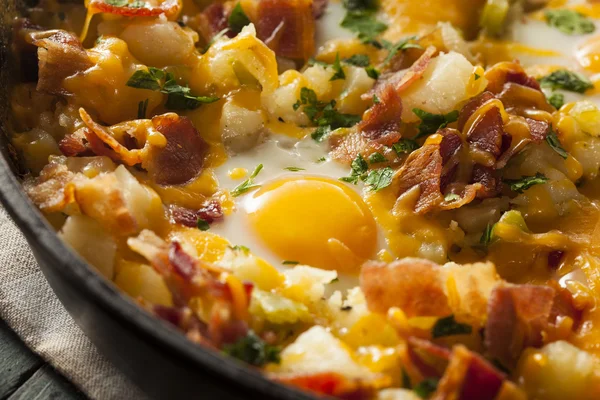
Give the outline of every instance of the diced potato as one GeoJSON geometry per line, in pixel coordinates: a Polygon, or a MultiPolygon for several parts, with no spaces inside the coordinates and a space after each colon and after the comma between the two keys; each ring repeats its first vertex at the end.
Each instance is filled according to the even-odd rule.
{"type": "Polygon", "coordinates": [[[299,336],[296,341],[284,349],[281,354],[281,361],[279,365],[274,368],[276,372],[282,372],[303,374],[314,374],[326,372],[335,372],[343,375],[349,378],[358,378],[365,379],[372,375],[371,371],[367,368],[357,363],[349,350],[340,340],[336,338],[325,328],[321,326],[314,326],[299,336]]]}
{"type": "Polygon", "coordinates": [[[302,108],[294,109],[294,104],[299,100],[302,87],[308,87],[308,82],[306,78],[297,71],[288,71],[279,76],[279,81],[280,85],[271,95],[263,97],[263,105],[273,120],[280,119],[288,123],[293,123],[300,126],[308,125],[310,121],[306,115],[302,112],[302,108]]]}
{"type": "Polygon", "coordinates": [[[82,257],[92,265],[103,275],[107,278],[112,280],[114,273],[114,260],[117,246],[113,238],[98,222],[91,218],[83,215],[75,215],[69,217],[59,233],[59,236],[67,243],[82,257]]]}
{"type": "Polygon", "coordinates": [[[330,96],[333,82],[330,80],[335,73],[331,67],[327,67],[317,64],[306,69],[303,73],[308,82],[308,87],[313,90],[314,90],[318,98],[321,99],[330,96]]]}
{"type": "Polygon", "coordinates": [[[260,143],[265,133],[263,113],[259,110],[250,110],[239,106],[232,101],[227,101],[223,107],[220,123],[221,134],[223,143],[228,150],[235,153],[246,151],[260,143]]]}
{"type": "Polygon", "coordinates": [[[152,267],[144,264],[122,260],[118,264],[117,273],[115,279],[115,284],[134,299],[140,298],[152,304],[168,306],[172,306],[172,296],[161,275],[156,272],[152,267]]]}
{"type": "Polygon", "coordinates": [[[600,137],[600,111],[596,105],[588,100],[576,102],[569,114],[574,117],[574,118],[583,132],[595,137],[600,137]]]}
{"type": "Polygon", "coordinates": [[[597,363],[593,356],[564,341],[559,341],[548,344],[539,350],[529,350],[523,353],[516,372],[517,380],[531,399],[546,400],[562,400],[567,399],[590,400],[600,398],[600,376],[597,363]]]}
{"type": "Polygon", "coordinates": [[[232,270],[233,274],[240,279],[254,283],[260,289],[267,291],[281,287],[285,279],[284,275],[280,273],[277,269],[265,261],[244,250],[227,250],[223,258],[219,263],[221,265],[232,270]]]}
{"type": "Polygon", "coordinates": [[[26,133],[16,135],[13,139],[13,144],[22,152],[25,165],[33,174],[37,175],[48,162],[49,157],[52,155],[57,155],[61,154],[60,150],[56,142],[52,136],[46,132],[35,127],[34,129],[26,133]]]}
{"type": "Polygon", "coordinates": [[[250,307],[251,314],[257,317],[261,317],[274,324],[291,324],[299,322],[309,322],[313,319],[307,307],[303,304],[286,298],[277,294],[271,293],[258,289],[253,289],[250,307]]]}
{"type": "Polygon", "coordinates": [[[199,40],[196,32],[180,27],[176,22],[168,21],[162,14],[159,18],[147,20],[140,20],[136,19],[125,28],[120,36],[127,44],[131,53],[139,60],[146,65],[157,67],[163,67],[171,65],[178,65],[185,64],[187,59],[194,53],[195,48],[194,43],[199,40]]]}
{"type": "Polygon", "coordinates": [[[337,271],[327,271],[302,265],[300,265],[284,272],[285,278],[284,288],[280,291],[284,296],[306,304],[314,303],[322,299],[325,293],[325,285],[337,278],[337,271]]]}
{"type": "Polygon", "coordinates": [[[373,87],[375,80],[368,76],[364,68],[350,66],[344,67],[344,69],[346,76],[343,89],[339,97],[339,101],[337,107],[339,111],[343,113],[361,115],[370,105],[372,101],[361,99],[361,95],[367,92],[373,87]]]}
{"type": "Polygon", "coordinates": [[[93,178],[102,173],[112,172],[116,169],[116,165],[110,158],[103,156],[97,156],[95,157],[70,157],[66,159],[67,168],[74,173],[80,173],[84,175],[88,178],[93,178]]]}
{"type": "Polygon", "coordinates": [[[475,81],[476,87],[472,89],[474,67],[464,56],[455,52],[451,52],[439,56],[431,60],[421,79],[410,86],[400,94],[403,102],[403,113],[402,120],[406,122],[416,122],[420,120],[413,112],[413,108],[419,108],[434,114],[446,114],[458,108],[461,102],[468,98],[476,95],[485,89],[487,83],[485,79],[481,78],[475,81]]]}

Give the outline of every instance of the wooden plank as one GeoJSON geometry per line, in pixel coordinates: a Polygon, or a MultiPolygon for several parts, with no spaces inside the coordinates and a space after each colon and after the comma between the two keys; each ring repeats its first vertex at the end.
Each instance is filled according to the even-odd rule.
{"type": "Polygon", "coordinates": [[[0,320],[0,399],[5,399],[13,393],[20,386],[26,381],[44,364],[43,360],[29,350],[15,333],[8,327],[4,321],[0,320]]]}
{"type": "Polygon", "coordinates": [[[68,400],[84,400],[87,398],[70,383],[49,365],[47,363],[39,369],[17,390],[7,400],[51,400],[55,399],[68,400]]]}

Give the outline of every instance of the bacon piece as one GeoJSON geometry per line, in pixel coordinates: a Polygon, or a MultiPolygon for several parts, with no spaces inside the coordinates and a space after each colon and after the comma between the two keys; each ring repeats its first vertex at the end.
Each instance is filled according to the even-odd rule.
{"type": "Polygon", "coordinates": [[[76,206],[75,199],[75,186],[73,182],[75,174],[67,168],[65,157],[52,157],[47,165],[42,170],[37,178],[29,177],[23,182],[24,189],[30,199],[41,211],[49,213],[54,212],[63,211],[65,207],[72,204],[76,206]]]}
{"type": "MultiPolygon", "coordinates": [[[[200,33],[208,44],[218,32],[220,32],[229,27],[228,19],[231,12],[231,8],[226,8],[224,3],[216,2],[207,7],[198,15],[199,29],[200,33]]],[[[230,30],[225,33],[228,37],[234,37],[235,33],[230,30]]]]}
{"type": "Polygon", "coordinates": [[[194,210],[174,205],[170,206],[171,219],[173,223],[177,223],[189,227],[196,227],[199,219],[201,219],[209,223],[213,223],[214,221],[222,219],[224,215],[220,203],[216,200],[210,200],[205,203],[203,207],[198,210],[194,210]]]}
{"type": "Polygon", "coordinates": [[[161,2],[159,6],[154,6],[148,2],[145,1],[143,7],[132,7],[128,5],[120,6],[111,5],[102,0],[91,0],[88,6],[88,10],[92,13],[106,13],[129,17],[156,17],[164,13],[167,18],[174,17],[178,14],[181,8],[180,2],[177,0],[165,0],[161,2]]]}
{"type": "Polygon", "coordinates": [[[159,318],[173,325],[185,333],[189,338],[198,343],[211,346],[211,342],[204,340],[208,335],[208,325],[199,319],[189,307],[171,307],[160,305],[153,305],[151,311],[159,318]]]}
{"type": "Polygon", "coordinates": [[[252,20],[256,25],[257,36],[280,57],[306,60],[311,57],[314,52],[315,42],[315,19],[313,15],[313,5],[312,0],[258,0],[255,12],[250,14],[257,16],[252,20]]]}
{"type": "Polygon", "coordinates": [[[540,143],[544,141],[546,137],[550,132],[551,128],[549,123],[545,121],[539,121],[529,118],[525,118],[526,121],[530,129],[530,133],[532,141],[536,143],[540,143]]]}
{"type": "Polygon", "coordinates": [[[59,148],[64,155],[68,157],[90,155],[94,154],[87,142],[86,136],[91,133],[86,134],[87,128],[83,128],[74,132],[74,133],[65,135],[58,143],[59,148]]]}
{"type": "Polygon", "coordinates": [[[490,91],[486,91],[473,98],[468,101],[463,107],[460,112],[459,118],[457,122],[457,127],[459,131],[462,131],[465,127],[466,124],[469,119],[482,105],[495,98],[495,96],[490,91]]]}
{"type": "Polygon", "coordinates": [[[69,93],[62,86],[64,79],[75,75],[81,73],[92,66],[93,64],[78,38],[71,33],[61,30],[49,30],[51,31],[34,32],[29,35],[29,39],[33,45],[38,46],[38,56],[39,60],[38,69],[38,79],[37,90],[53,94],[65,95],[69,93]]]}
{"type": "Polygon", "coordinates": [[[542,333],[548,326],[555,294],[555,290],[547,286],[525,285],[502,285],[494,288],[491,294],[488,304],[488,318],[485,330],[485,344],[490,355],[498,360],[507,367],[514,367],[518,358],[525,347],[542,345],[542,333]]]}
{"type": "Polygon", "coordinates": [[[500,93],[504,88],[505,84],[511,82],[519,85],[528,87],[540,91],[541,89],[539,84],[536,79],[527,75],[521,65],[517,62],[502,62],[496,64],[485,72],[485,76],[489,83],[486,89],[494,94],[500,93]]]}
{"type": "Polygon", "coordinates": [[[470,351],[464,345],[457,345],[453,349],[449,364],[436,390],[431,397],[432,400],[445,400],[449,399],[466,400],[494,400],[498,395],[506,378],[503,374],[478,355],[470,351]]]}
{"type": "Polygon", "coordinates": [[[149,153],[147,161],[143,165],[153,180],[160,185],[174,185],[183,184],[195,178],[201,172],[209,146],[199,134],[189,118],[181,117],[174,113],[169,113],[151,118],[155,128],[165,136],[167,143],[165,147],[152,147],[149,153]]]}
{"type": "Polygon", "coordinates": [[[371,99],[374,95],[378,95],[385,87],[390,86],[394,88],[399,93],[405,90],[415,82],[421,79],[432,58],[437,51],[436,47],[429,46],[417,61],[406,71],[398,71],[380,76],[372,89],[361,96],[364,99],[371,99]]]}
{"type": "Polygon", "coordinates": [[[367,109],[363,115],[362,120],[359,124],[358,128],[362,135],[371,140],[374,140],[382,144],[391,145],[400,139],[400,127],[402,112],[402,103],[400,98],[395,90],[390,85],[382,89],[379,99],[379,103],[374,104],[371,108],[367,109]]]}
{"type": "Polygon", "coordinates": [[[479,149],[490,153],[495,157],[499,157],[502,144],[503,130],[503,121],[500,111],[497,107],[493,107],[488,110],[478,119],[467,133],[467,141],[479,149]]]}
{"type": "Polygon", "coordinates": [[[299,388],[316,394],[330,396],[337,398],[351,400],[365,400],[373,398],[375,391],[373,386],[359,379],[351,379],[334,372],[322,372],[311,374],[273,374],[269,377],[278,382],[299,388]]]}
{"type": "Polygon", "coordinates": [[[362,266],[360,277],[360,286],[365,296],[368,307],[372,312],[385,313],[392,307],[399,307],[408,317],[417,316],[446,316],[452,313],[440,278],[440,268],[437,264],[423,259],[413,258],[406,258],[388,264],[381,262],[369,261],[362,266]]]}
{"type": "Polygon", "coordinates": [[[474,184],[478,183],[481,185],[481,189],[477,193],[477,198],[489,198],[494,197],[501,191],[502,183],[494,169],[478,164],[474,164],[472,172],[471,183],[474,184]]]}
{"type": "Polygon", "coordinates": [[[395,177],[399,182],[398,197],[416,186],[420,187],[420,194],[415,206],[416,213],[426,213],[432,210],[444,200],[441,191],[442,157],[439,150],[440,144],[425,144],[419,149],[412,152],[407,159],[401,169],[397,172],[395,177]]]}
{"type": "MultiPolygon", "coordinates": [[[[572,292],[566,288],[562,287],[557,281],[551,280],[548,285],[555,290],[555,294],[549,320],[552,324],[557,325],[566,317],[570,318],[573,322],[572,330],[576,331],[581,325],[585,306],[583,307],[576,305],[572,292]]],[[[556,251],[551,253],[558,253],[561,251],[556,251]]]]}
{"type": "Polygon", "coordinates": [[[407,341],[407,353],[411,362],[418,370],[423,377],[438,377],[442,376],[443,372],[446,368],[452,352],[446,348],[433,343],[431,341],[411,336],[407,341]]]}
{"type": "Polygon", "coordinates": [[[496,96],[503,102],[506,109],[509,110],[523,108],[533,108],[551,113],[554,111],[554,107],[549,104],[544,94],[540,90],[510,82],[504,84],[502,92],[496,96]]]}
{"type": "Polygon", "coordinates": [[[359,132],[352,132],[347,135],[341,137],[332,134],[329,139],[329,144],[333,149],[330,153],[333,159],[340,163],[348,165],[360,154],[367,159],[372,154],[377,152],[385,156],[393,151],[390,148],[376,141],[370,140],[359,132]]]}

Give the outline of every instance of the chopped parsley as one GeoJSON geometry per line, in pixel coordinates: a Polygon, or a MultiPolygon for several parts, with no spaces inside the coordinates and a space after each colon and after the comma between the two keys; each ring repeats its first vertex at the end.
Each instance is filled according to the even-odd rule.
{"type": "Polygon", "coordinates": [[[422,398],[426,399],[427,398],[436,391],[439,380],[436,378],[431,377],[425,379],[415,386],[413,390],[415,394],[422,398]]]}
{"type": "Polygon", "coordinates": [[[254,179],[260,172],[263,168],[263,164],[259,164],[255,169],[248,179],[247,179],[231,191],[231,195],[234,197],[237,197],[253,189],[260,187],[260,185],[254,184],[254,179]]]}
{"type": "Polygon", "coordinates": [[[371,190],[376,192],[389,186],[392,182],[393,174],[393,170],[389,166],[384,168],[370,171],[365,180],[365,183],[369,186],[371,190]]]}
{"type": "Polygon", "coordinates": [[[380,100],[378,96],[375,93],[372,98],[374,104],[380,104],[380,100]]]}
{"type": "Polygon", "coordinates": [[[402,380],[401,378],[402,385],[401,387],[405,389],[411,389],[412,387],[411,381],[410,377],[404,368],[403,367],[401,371],[402,375],[402,380]]]}
{"type": "Polygon", "coordinates": [[[232,11],[228,19],[228,24],[230,29],[236,34],[240,32],[245,26],[250,24],[251,22],[245,13],[242,7],[241,8],[241,3],[238,2],[232,11]]]}
{"type": "Polygon", "coordinates": [[[284,265],[297,265],[300,263],[297,261],[286,260],[281,263],[284,265]]]}
{"type": "Polygon", "coordinates": [[[366,174],[368,170],[368,166],[367,162],[361,154],[357,154],[359,155],[352,161],[351,166],[351,175],[348,177],[343,177],[339,180],[350,183],[357,184],[359,179],[364,180],[366,179],[366,174]]]}
{"type": "Polygon", "coordinates": [[[388,64],[396,56],[398,52],[404,51],[408,49],[413,48],[421,49],[423,47],[418,44],[413,42],[417,37],[411,36],[412,37],[405,38],[394,44],[390,43],[386,41],[382,41],[383,45],[389,52],[385,60],[384,59],[384,64],[388,64]]]}
{"type": "Polygon", "coordinates": [[[280,347],[270,345],[260,338],[251,329],[247,335],[236,342],[223,347],[223,352],[228,355],[255,366],[263,366],[268,363],[280,363],[280,347]]]}
{"type": "Polygon", "coordinates": [[[205,231],[209,230],[210,226],[208,222],[200,218],[197,221],[197,228],[201,230],[201,231],[205,231]]]}
{"type": "Polygon", "coordinates": [[[581,74],[563,69],[553,72],[539,80],[540,84],[543,88],[548,88],[553,90],[558,89],[563,89],[569,91],[580,93],[584,93],[588,90],[594,88],[593,83],[588,78],[581,74]]]}
{"type": "Polygon", "coordinates": [[[343,0],[343,5],[346,9],[351,10],[374,10],[378,7],[377,6],[376,0],[343,0]]]}
{"type": "Polygon", "coordinates": [[[454,202],[459,200],[462,198],[458,195],[453,193],[450,193],[446,195],[444,199],[447,202],[454,202]]]}
{"type": "Polygon", "coordinates": [[[324,157],[320,157],[316,162],[318,163],[322,163],[327,161],[327,158],[323,156],[324,157]]]}
{"type": "Polygon", "coordinates": [[[376,37],[387,29],[387,25],[376,18],[374,9],[368,8],[364,8],[362,9],[349,9],[346,14],[340,25],[345,28],[357,34],[360,40],[367,43],[375,40],[376,37]]]}
{"type": "Polygon", "coordinates": [[[364,68],[369,66],[371,63],[369,58],[368,55],[364,54],[355,54],[349,58],[342,60],[346,63],[355,66],[364,68]]]}
{"type": "Polygon", "coordinates": [[[488,246],[491,243],[492,237],[493,224],[488,223],[480,239],[480,244],[484,246],[488,246]]]}
{"type": "Polygon", "coordinates": [[[332,66],[334,70],[334,74],[330,79],[330,81],[340,80],[344,80],[346,77],[344,72],[342,68],[339,56],[339,53],[336,53],[336,58],[333,65],[332,66]]]}
{"type": "Polygon", "coordinates": [[[317,128],[310,136],[316,141],[320,142],[325,139],[332,130],[344,127],[350,127],[358,123],[361,119],[360,115],[344,114],[339,112],[335,109],[336,103],[334,99],[327,103],[319,101],[315,92],[311,89],[304,87],[301,90],[300,99],[293,105],[293,109],[297,110],[302,106],[302,110],[317,128]]]}
{"type": "Polygon", "coordinates": [[[128,5],[131,8],[141,8],[145,6],[145,1],[139,0],[134,0],[133,2],[128,5]]]}
{"type": "Polygon", "coordinates": [[[475,73],[474,74],[474,80],[476,81],[482,77],[478,74],[476,73],[475,73]]]}
{"type": "Polygon", "coordinates": [[[456,110],[444,115],[440,114],[433,114],[418,108],[414,108],[413,111],[421,120],[421,123],[418,128],[419,132],[417,138],[429,135],[435,133],[440,129],[444,128],[450,123],[457,121],[459,116],[459,112],[460,111],[456,110]]]}
{"type": "Polygon", "coordinates": [[[198,107],[202,104],[212,103],[219,100],[219,97],[205,96],[196,96],[191,93],[191,89],[187,86],[182,86],[178,84],[173,74],[161,70],[150,66],[147,71],[143,70],[136,70],[127,82],[127,86],[142,89],[157,91],[168,95],[165,107],[171,110],[179,110],[194,109],[198,107]],[[161,82],[164,78],[164,83],[161,82]]]}
{"type": "Polygon", "coordinates": [[[567,151],[563,148],[559,139],[555,131],[551,130],[549,134],[547,135],[546,140],[550,147],[564,159],[565,159],[569,156],[568,155],[567,151]]]}
{"type": "Polygon", "coordinates": [[[369,163],[373,164],[375,163],[379,163],[386,162],[387,160],[381,153],[375,152],[376,153],[372,153],[369,157],[369,163]]]}
{"type": "Polygon", "coordinates": [[[305,170],[304,168],[298,167],[285,167],[284,169],[292,172],[296,172],[305,170]]]}
{"type": "Polygon", "coordinates": [[[538,184],[542,184],[546,183],[549,179],[544,175],[538,172],[533,176],[525,176],[520,179],[516,180],[505,180],[503,181],[509,185],[511,190],[518,193],[522,193],[533,186],[538,184]]]}
{"type": "Polygon", "coordinates": [[[404,138],[392,145],[393,150],[400,156],[403,154],[408,154],[420,147],[419,146],[416,141],[415,141],[411,139],[406,139],[404,138]]]}
{"type": "Polygon", "coordinates": [[[137,118],[140,119],[144,119],[146,118],[147,110],[149,99],[144,100],[146,101],[140,101],[138,104],[138,111],[137,118]]]}
{"type": "Polygon", "coordinates": [[[552,93],[551,95],[547,97],[547,99],[548,103],[557,109],[560,109],[564,104],[564,95],[561,93],[552,93]]]}
{"type": "Polygon", "coordinates": [[[450,315],[450,316],[438,319],[434,325],[432,329],[432,337],[436,338],[456,335],[469,334],[473,331],[471,325],[459,323],[455,320],[454,315],[450,315]]]}
{"type": "Polygon", "coordinates": [[[370,66],[365,69],[365,70],[368,76],[373,79],[377,80],[379,78],[380,74],[379,70],[372,66],[370,66]]]}
{"type": "Polygon", "coordinates": [[[592,20],[589,19],[582,14],[576,11],[568,9],[558,9],[556,10],[547,10],[545,13],[545,17],[548,25],[555,28],[564,33],[570,35],[577,35],[590,33],[594,32],[596,28],[592,20]]]}

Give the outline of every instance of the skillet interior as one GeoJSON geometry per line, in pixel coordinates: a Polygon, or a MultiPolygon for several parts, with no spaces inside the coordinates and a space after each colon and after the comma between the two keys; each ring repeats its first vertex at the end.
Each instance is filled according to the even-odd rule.
{"type": "Polygon", "coordinates": [[[18,15],[22,15],[27,5],[24,1],[10,0],[0,0],[0,131],[0,200],[27,240],[46,278],[62,303],[77,323],[100,351],[152,398],[178,398],[191,395],[212,399],[256,398],[267,399],[310,399],[315,398],[302,392],[279,385],[265,378],[258,372],[245,367],[233,360],[224,358],[213,352],[192,344],[182,334],[146,313],[110,283],[100,276],[77,255],[65,246],[22,190],[18,178],[19,172],[14,153],[7,137],[6,121],[11,80],[17,75],[15,63],[10,51],[10,41],[12,21],[18,15]]]}

